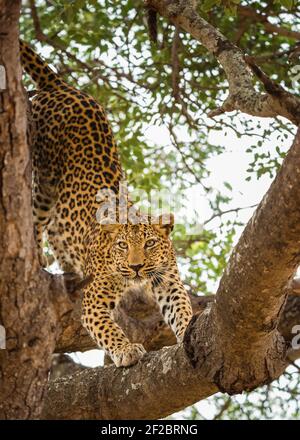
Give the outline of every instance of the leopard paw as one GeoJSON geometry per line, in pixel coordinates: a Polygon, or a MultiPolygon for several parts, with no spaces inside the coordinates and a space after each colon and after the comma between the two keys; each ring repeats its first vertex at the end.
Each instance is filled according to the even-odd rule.
{"type": "Polygon", "coordinates": [[[133,343],[129,343],[115,350],[111,353],[111,357],[117,368],[118,367],[124,367],[133,365],[139,361],[143,357],[146,352],[142,344],[133,343]]]}

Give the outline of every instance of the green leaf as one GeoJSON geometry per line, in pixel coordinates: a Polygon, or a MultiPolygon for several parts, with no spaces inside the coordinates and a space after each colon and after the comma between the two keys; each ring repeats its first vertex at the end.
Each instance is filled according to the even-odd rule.
{"type": "Polygon", "coordinates": [[[295,1],[293,0],[277,0],[276,3],[280,3],[283,6],[288,9],[292,9],[295,3],[295,1]]]}
{"type": "Polygon", "coordinates": [[[201,5],[201,9],[205,12],[207,12],[211,10],[212,8],[220,3],[218,0],[204,0],[204,1],[201,5]]]}

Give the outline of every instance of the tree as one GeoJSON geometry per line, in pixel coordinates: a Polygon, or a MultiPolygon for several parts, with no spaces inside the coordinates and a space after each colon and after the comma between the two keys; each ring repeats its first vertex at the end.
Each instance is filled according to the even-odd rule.
{"type": "MultiPolygon", "coordinates": [[[[234,394],[252,390],[275,381],[300,354],[288,348],[293,336],[292,329],[300,320],[299,281],[293,279],[299,263],[299,204],[300,134],[294,130],[299,123],[299,100],[292,90],[293,78],[287,76],[287,62],[297,61],[299,32],[297,28],[299,9],[293,2],[209,1],[195,3],[184,1],[122,1],[117,4],[106,0],[39,2],[30,1],[22,9],[20,24],[24,39],[45,43],[52,48],[51,59],[69,82],[78,83],[102,102],[110,112],[119,142],[129,182],[147,190],[172,184],[179,190],[195,185],[209,199],[211,214],[199,235],[191,236],[180,226],[173,237],[183,263],[190,263],[186,283],[190,287],[195,313],[182,345],[174,345],[174,337],[162,324],[155,308],[138,290],[126,298],[118,311],[118,318],[133,340],[142,341],[151,352],[134,367],[118,370],[114,367],[90,369],[80,367],[69,361],[62,364],[57,357],[52,367],[53,380],[46,381],[53,354],[89,349],[94,345],[80,325],[80,289],[87,280],[80,281],[42,271],[38,266],[33,238],[30,197],[30,156],[25,133],[26,109],[18,57],[18,28],[20,1],[0,0],[1,37],[0,62],[6,70],[7,87],[2,91],[1,132],[1,271],[0,322],[7,330],[7,350],[0,350],[0,418],[153,418],[164,417],[217,392],[234,394]],[[221,146],[205,141],[212,131],[223,130],[225,125],[241,137],[245,134],[261,137],[247,150],[254,157],[249,167],[249,178],[278,173],[273,184],[256,210],[228,259],[236,229],[241,224],[238,217],[223,221],[229,211],[238,214],[241,207],[230,208],[230,184],[218,191],[208,185],[206,164],[212,156],[222,152],[221,146]],[[168,131],[171,144],[162,149],[155,145],[147,145],[144,133],[146,124],[161,123],[168,131]],[[271,153],[260,152],[260,148],[275,129],[285,141],[284,150],[275,147],[271,153]],[[193,292],[200,290],[208,294],[210,282],[221,279],[215,296],[194,296],[193,292]],[[242,131],[240,125],[240,112],[261,118],[256,120],[243,119],[242,131]],[[208,226],[215,220],[219,221],[220,234],[208,226]],[[150,42],[145,23],[146,15],[152,38],[158,42],[150,42]],[[260,119],[265,117],[271,118],[264,129],[260,119]],[[184,126],[187,135],[183,138],[178,126],[184,126]],[[288,135],[295,138],[285,158],[289,145],[288,135]]],[[[226,396],[221,411],[227,411],[231,404],[226,396]]]]}

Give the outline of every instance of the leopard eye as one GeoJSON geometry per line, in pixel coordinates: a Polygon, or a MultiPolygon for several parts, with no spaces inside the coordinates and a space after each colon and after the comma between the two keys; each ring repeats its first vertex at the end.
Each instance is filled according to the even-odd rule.
{"type": "Polygon", "coordinates": [[[154,246],[156,244],[156,240],[152,239],[150,239],[146,241],[145,246],[146,247],[150,248],[154,246]]]}
{"type": "Polygon", "coordinates": [[[128,248],[128,244],[124,241],[119,241],[117,244],[120,249],[125,250],[128,248]]]}

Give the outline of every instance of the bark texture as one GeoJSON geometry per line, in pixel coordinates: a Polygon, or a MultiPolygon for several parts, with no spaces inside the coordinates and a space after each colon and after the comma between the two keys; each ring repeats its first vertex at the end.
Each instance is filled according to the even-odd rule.
{"type": "Polygon", "coordinates": [[[0,101],[0,167],[1,173],[0,192],[0,324],[6,328],[6,350],[0,350],[0,419],[22,418],[22,419],[39,417],[47,379],[47,374],[51,364],[51,354],[55,346],[52,307],[47,296],[47,279],[40,270],[37,261],[33,233],[31,205],[30,172],[30,156],[26,141],[26,115],[24,94],[21,84],[21,71],[19,63],[18,28],[20,1],[0,0],[0,65],[4,66],[6,74],[6,88],[1,90],[0,101]]]}

